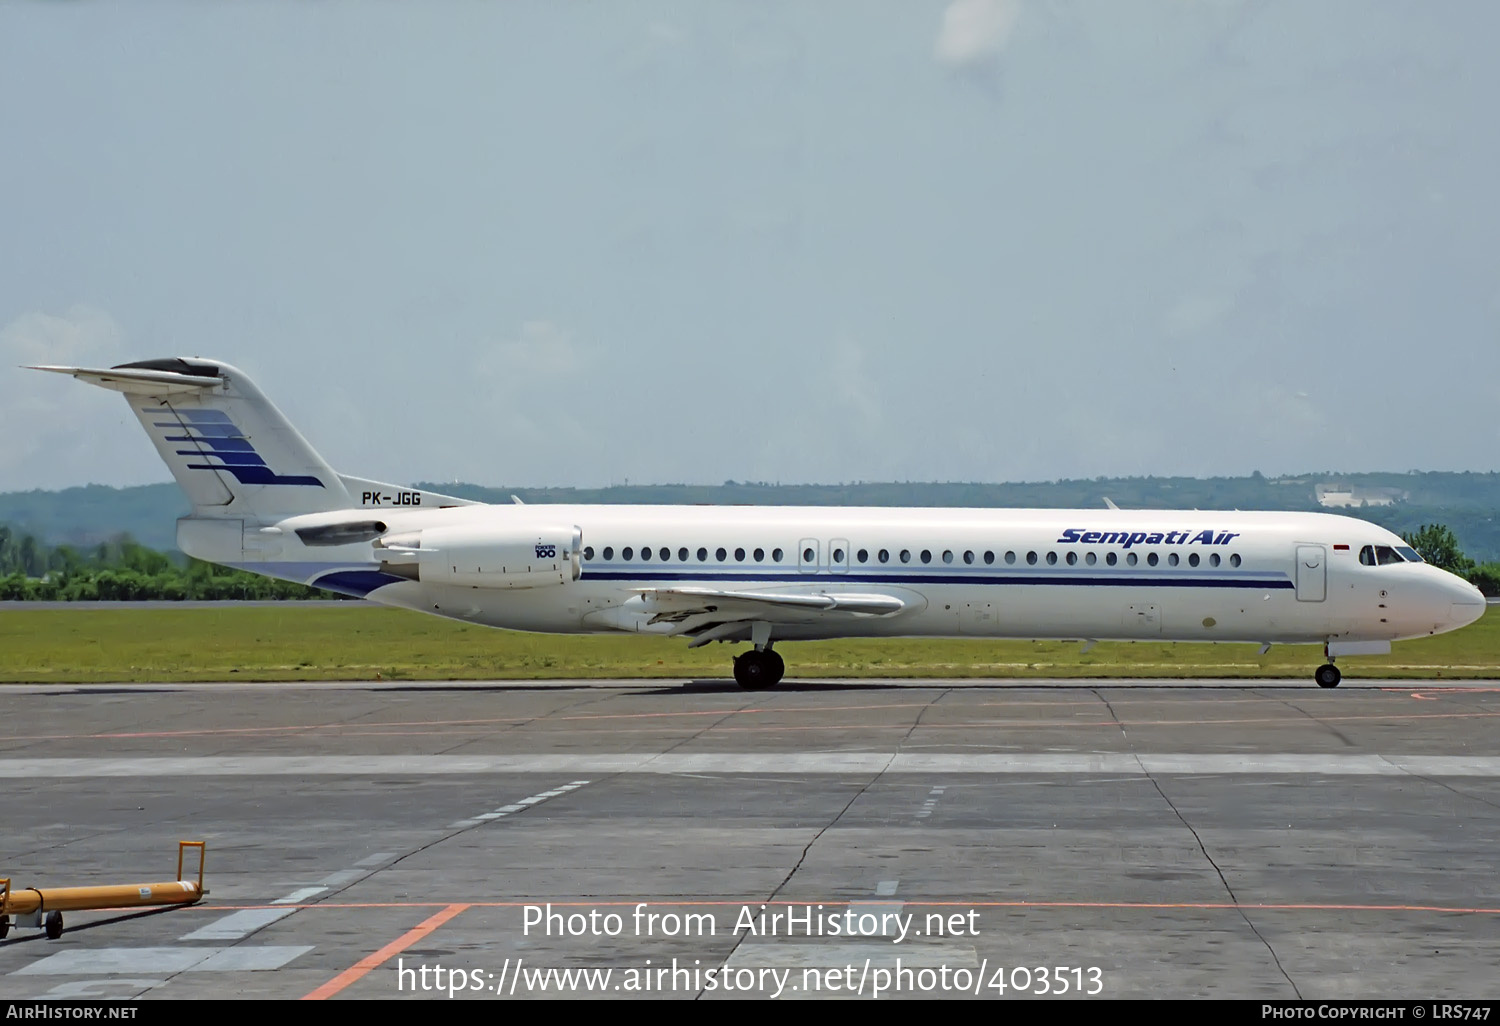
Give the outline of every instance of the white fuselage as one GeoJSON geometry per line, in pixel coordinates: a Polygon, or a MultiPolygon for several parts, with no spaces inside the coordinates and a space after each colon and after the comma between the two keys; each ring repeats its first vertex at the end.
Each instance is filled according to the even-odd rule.
{"type": "Polygon", "coordinates": [[[460,507],[332,511],[273,523],[185,518],[178,536],[183,551],[208,560],[367,597],[373,601],[502,628],[556,633],[627,632],[681,634],[682,620],[661,616],[651,597],[657,589],[683,587],[792,595],[870,594],[899,597],[903,607],[894,615],[833,615],[817,610],[777,618],[774,640],[862,636],[1116,639],[1329,644],[1336,648],[1434,634],[1462,627],[1483,613],[1483,598],[1471,584],[1419,561],[1365,566],[1356,555],[1366,546],[1401,546],[1401,538],[1363,520],[1320,513],[1080,510],[572,505],[460,507]],[[407,579],[382,572],[382,552],[370,542],[306,546],[293,526],[377,516],[387,536],[459,525],[520,531],[582,531],[578,578],[532,587],[465,586],[407,579]]]}

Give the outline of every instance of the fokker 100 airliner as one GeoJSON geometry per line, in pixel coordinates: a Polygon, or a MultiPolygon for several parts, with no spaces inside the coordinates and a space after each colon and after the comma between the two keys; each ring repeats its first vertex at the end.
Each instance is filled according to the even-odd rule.
{"type": "Polygon", "coordinates": [[[1452,631],[1478,619],[1486,604],[1476,587],[1423,561],[1401,538],[1371,523],[1336,515],[1298,512],[569,505],[493,505],[342,475],[333,471],[245,374],[224,362],[166,357],[102,369],[42,366],[122,393],[193,506],[177,527],[178,546],[190,556],[389,605],[502,628],[553,633],[623,632],[682,637],[693,647],[716,641],[751,644],[734,659],[734,679],[747,690],[775,686],[785,671],[776,641],[890,636],[1321,644],[1327,661],[1314,674],[1319,686],[1338,685],[1337,656],[1389,653],[1391,641],[1452,631]]]}

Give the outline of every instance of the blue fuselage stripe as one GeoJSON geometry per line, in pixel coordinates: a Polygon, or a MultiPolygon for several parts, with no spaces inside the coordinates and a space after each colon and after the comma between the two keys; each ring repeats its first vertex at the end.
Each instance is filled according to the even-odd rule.
{"type": "Polygon", "coordinates": [[[942,584],[985,586],[1059,586],[1248,589],[1293,589],[1293,583],[1287,578],[1244,578],[1165,576],[1132,574],[1084,576],[1044,572],[1030,575],[946,574],[919,573],[901,574],[871,573],[774,573],[738,574],[731,571],[710,572],[656,571],[602,571],[584,568],[582,580],[661,582],[686,581],[742,581],[746,583],[860,583],[897,585],[942,584]]]}

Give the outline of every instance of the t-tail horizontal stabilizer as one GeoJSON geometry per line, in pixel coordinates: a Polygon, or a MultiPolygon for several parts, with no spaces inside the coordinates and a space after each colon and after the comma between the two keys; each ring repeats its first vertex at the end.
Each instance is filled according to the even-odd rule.
{"type": "Polygon", "coordinates": [[[465,505],[468,501],[339,475],[328,465],[248,376],[228,363],[194,358],[162,358],[129,363],[110,368],[39,366],[30,368],[69,375],[91,384],[121,392],[199,516],[240,517],[261,520],[340,509],[412,505],[465,505]]]}

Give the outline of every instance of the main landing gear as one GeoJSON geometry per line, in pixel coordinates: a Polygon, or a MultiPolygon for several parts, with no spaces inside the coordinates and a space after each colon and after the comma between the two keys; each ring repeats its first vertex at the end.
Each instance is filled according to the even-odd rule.
{"type": "Polygon", "coordinates": [[[747,690],[757,690],[773,688],[782,678],[785,670],[784,660],[767,645],[764,649],[753,649],[740,654],[734,658],[733,669],[735,680],[740,687],[747,690]]]}
{"type": "Polygon", "coordinates": [[[1338,686],[1341,680],[1341,674],[1330,658],[1330,662],[1319,667],[1315,672],[1315,681],[1322,688],[1334,688],[1338,686]]]}

